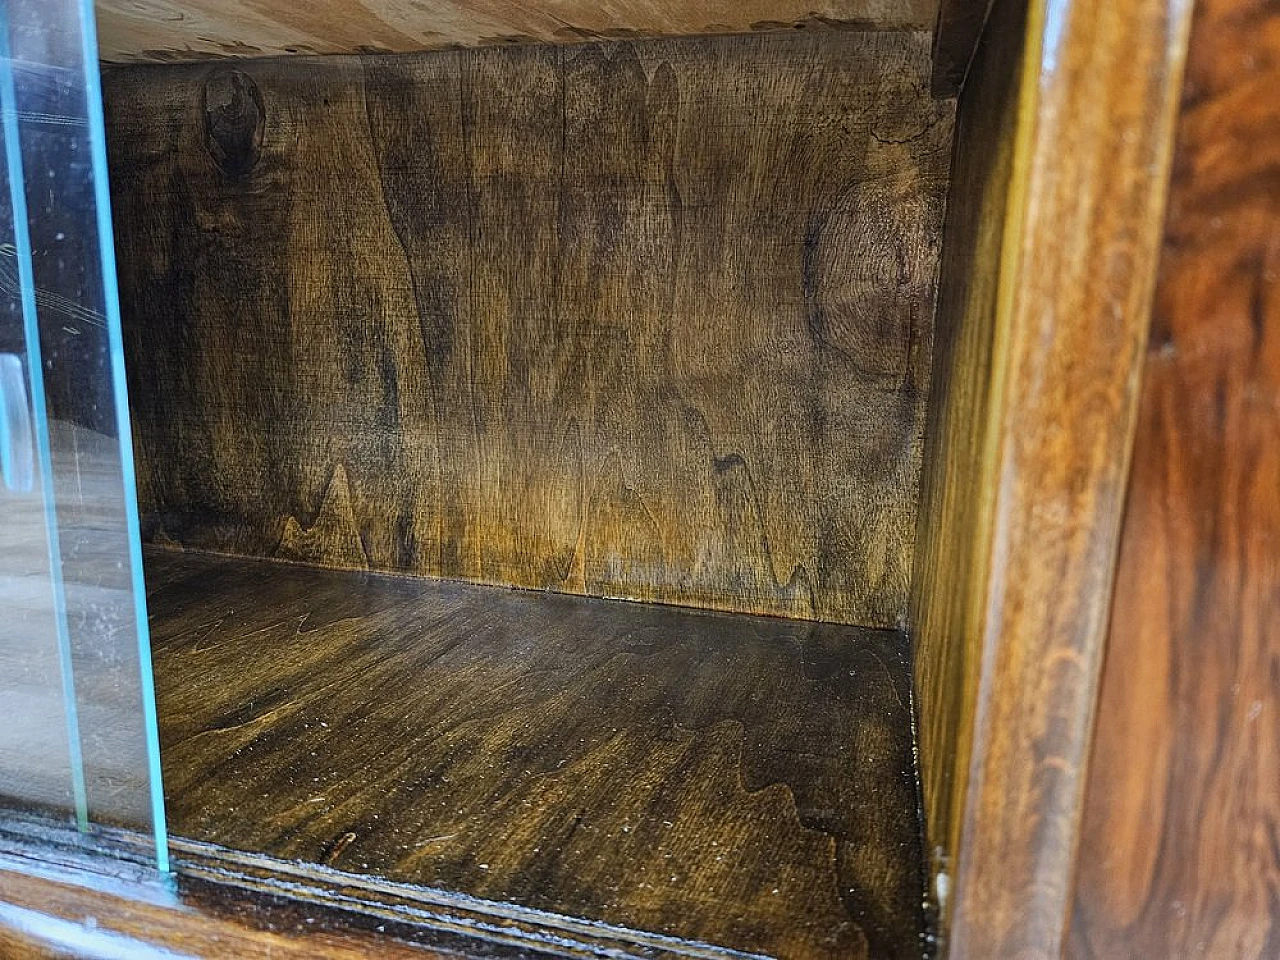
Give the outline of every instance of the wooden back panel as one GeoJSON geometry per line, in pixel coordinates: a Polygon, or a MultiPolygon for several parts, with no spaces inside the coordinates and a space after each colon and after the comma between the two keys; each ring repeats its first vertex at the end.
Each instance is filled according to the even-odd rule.
{"type": "Polygon", "coordinates": [[[433,54],[123,68],[107,73],[106,93],[121,282],[143,511],[149,539],[226,552],[880,626],[899,622],[909,584],[952,105],[929,98],[929,36],[920,32],[789,35],[441,52],[433,54]]]}

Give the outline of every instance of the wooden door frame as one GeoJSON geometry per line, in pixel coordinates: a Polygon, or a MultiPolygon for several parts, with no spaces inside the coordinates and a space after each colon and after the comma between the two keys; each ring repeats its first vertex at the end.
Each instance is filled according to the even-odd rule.
{"type": "Polygon", "coordinates": [[[925,806],[936,815],[928,830],[949,958],[1057,957],[1063,948],[1086,770],[1149,320],[1192,0],[996,0],[988,16],[986,0],[944,0],[936,48],[950,57],[938,70],[969,62],[972,85],[961,88],[956,158],[969,149],[972,167],[984,167],[982,136],[1004,141],[1007,163],[998,177],[999,202],[976,213],[956,197],[967,185],[954,178],[947,238],[986,236],[976,249],[944,251],[933,408],[925,454],[927,466],[911,623],[916,640],[925,806]],[[1017,99],[995,131],[965,107],[981,103],[979,70],[1004,56],[1017,99]],[[962,350],[943,350],[949,326],[983,338],[987,353],[974,369],[962,350]],[[975,55],[966,57],[946,31],[968,29],[987,24],[975,55]],[[983,235],[962,220],[979,214],[999,221],[983,235]],[[1020,22],[1021,35],[1001,35],[1000,26],[1020,22]],[[977,275],[985,275],[989,294],[976,297],[977,275]]]}

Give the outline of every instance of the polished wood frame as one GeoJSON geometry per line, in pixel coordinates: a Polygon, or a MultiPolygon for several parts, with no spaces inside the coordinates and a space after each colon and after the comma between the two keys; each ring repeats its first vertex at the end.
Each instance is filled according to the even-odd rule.
{"type": "Polygon", "coordinates": [[[1280,848],[1274,841],[1280,818],[1280,358],[1280,30],[1280,7],[1265,0],[1199,0],[1196,5],[1149,346],[1144,361],[1143,392],[1081,829],[1067,957],[1088,960],[1120,956],[1270,958],[1280,955],[1280,848]]]}
{"type": "MultiPolygon", "coordinates": [[[[1033,0],[1026,4],[1022,46],[1016,62],[1016,108],[991,130],[989,117],[966,117],[967,98],[980,90],[988,60],[1008,59],[1020,5],[997,0],[968,77],[980,86],[962,89],[957,157],[970,150],[998,201],[950,210],[949,233],[980,238],[979,246],[944,252],[933,418],[925,457],[928,469],[913,612],[926,808],[934,814],[930,830],[949,957],[1057,957],[1064,940],[1091,731],[1158,254],[1175,117],[1190,24],[1191,0],[1033,0]],[[946,326],[983,329],[987,353],[945,348],[946,326]],[[960,219],[971,215],[991,222],[987,229],[971,228],[960,219]],[[947,469],[966,460],[976,471],[947,469]]],[[[934,49],[951,49],[944,34],[934,49]]]]}

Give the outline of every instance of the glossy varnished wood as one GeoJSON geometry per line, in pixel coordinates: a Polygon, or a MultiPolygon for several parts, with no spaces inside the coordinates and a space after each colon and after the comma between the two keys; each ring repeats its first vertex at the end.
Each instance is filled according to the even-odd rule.
{"type": "Polygon", "coordinates": [[[910,724],[909,674],[904,640],[895,633],[312,568],[154,549],[146,555],[167,797],[172,834],[186,838],[723,947],[787,957],[916,957],[922,951],[922,868],[910,724]]]}
{"type": "Polygon", "coordinates": [[[778,29],[930,28],[937,0],[613,0],[607,4],[581,0],[414,0],[310,0],[300,3],[230,0],[96,0],[102,58],[108,62],[171,61],[309,53],[408,52],[461,45],[578,41],[591,38],[720,34],[778,29]]]}
{"type": "Polygon", "coordinates": [[[219,551],[889,627],[901,620],[910,574],[952,105],[928,97],[928,35],[881,31],[442,52],[437,54],[124,68],[106,76],[113,195],[144,527],[152,539],[219,551]]]}
{"type": "Polygon", "coordinates": [[[1145,360],[1144,386],[1082,831],[1069,955],[1080,960],[1121,956],[1258,960],[1280,956],[1280,621],[1280,96],[1280,13],[1273,3],[1201,0],[1196,8],[1151,340],[1145,360]]]}
{"type": "Polygon", "coordinates": [[[163,957],[236,958],[240,960],[360,960],[373,956],[390,960],[424,960],[466,956],[464,952],[411,947],[371,932],[316,929],[314,912],[271,908],[260,900],[244,901],[242,916],[223,917],[174,894],[159,903],[144,898],[140,890],[128,884],[114,884],[106,891],[77,883],[59,882],[15,870],[0,869],[0,955],[9,960],[67,960],[97,957],[163,957]],[[279,915],[290,915],[291,923],[280,924],[279,915]]]}
{"type": "Polygon", "coordinates": [[[910,622],[918,703],[922,782],[935,898],[945,914],[960,838],[981,662],[980,624],[988,576],[996,434],[991,422],[1000,363],[1007,346],[1006,329],[998,324],[997,293],[1009,208],[1025,20],[1022,4],[1002,4],[976,62],[958,112],[935,330],[935,353],[910,622]]]}
{"type": "MultiPolygon", "coordinates": [[[[1057,956],[1063,944],[1089,740],[1157,255],[1167,169],[1190,3],[1155,0],[1114,2],[1027,3],[1013,124],[996,124],[991,149],[998,161],[1001,139],[1011,137],[1012,150],[998,242],[983,245],[980,268],[998,270],[989,294],[967,278],[953,301],[960,313],[938,323],[975,322],[964,311],[977,303],[991,331],[992,351],[969,350],[963,334],[939,354],[940,387],[975,397],[958,429],[950,429],[947,400],[931,434],[928,458],[942,469],[971,459],[948,449],[955,444],[979,448],[978,471],[942,477],[940,509],[922,510],[925,541],[913,618],[918,641],[924,775],[931,791],[949,790],[949,799],[930,798],[930,809],[949,809],[954,823],[932,825],[952,863],[951,956],[966,958],[1057,956]],[[958,735],[937,735],[950,722],[958,735]],[[956,743],[954,755],[936,747],[956,743]]],[[[987,26],[991,41],[977,58],[1007,56],[1007,26],[1019,22],[1014,2],[996,3],[987,26]]],[[[990,207],[980,203],[971,210],[979,236],[990,207]]],[[[979,61],[972,67],[965,97],[981,86],[979,61]]],[[[973,253],[947,253],[948,269],[973,253]]]]}

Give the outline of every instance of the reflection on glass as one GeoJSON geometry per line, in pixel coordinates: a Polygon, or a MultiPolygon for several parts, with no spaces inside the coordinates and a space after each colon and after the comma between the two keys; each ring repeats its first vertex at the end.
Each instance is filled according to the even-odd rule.
{"type": "Polygon", "coordinates": [[[0,690],[13,722],[0,733],[0,802],[68,813],[85,829],[101,823],[153,835],[159,867],[167,863],[154,708],[111,231],[96,48],[90,0],[9,0],[0,10],[0,103],[5,183],[0,199],[0,418],[0,461],[5,487],[0,493],[0,690]]]}

